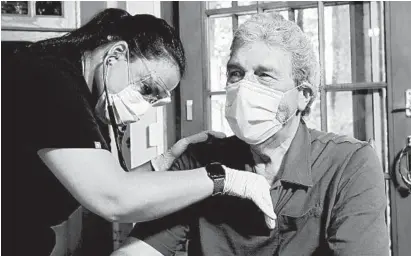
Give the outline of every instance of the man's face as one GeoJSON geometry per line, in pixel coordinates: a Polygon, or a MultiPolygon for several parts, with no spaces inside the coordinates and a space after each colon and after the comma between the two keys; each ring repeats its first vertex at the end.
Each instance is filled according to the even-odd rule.
{"type": "MultiPolygon", "coordinates": [[[[239,46],[234,45],[230,60],[227,65],[227,87],[244,79],[252,83],[239,84],[241,90],[241,86],[255,86],[257,91],[261,91],[262,86],[282,92],[286,92],[282,97],[278,103],[273,97],[272,107],[270,107],[270,103],[264,95],[261,95],[261,99],[254,97],[250,98],[244,95],[238,99],[246,101],[249,108],[254,108],[256,111],[248,113],[255,113],[246,117],[244,113],[249,109],[238,110],[241,117],[241,124],[236,123],[235,127],[243,131],[237,131],[239,136],[249,140],[251,144],[256,143],[260,140],[256,134],[260,132],[257,128],[264,129],[262,132],[267,133],[266,126],[262,126],[261,120],[266,120],[263,118],[275,118],[282,123],[288,122],[285,126],[281,127],[280,130],[287,129],[289,122],[299,108],[299,104],[300,92],[295,88],[295,84],[292,75],[292,61],[291,54],[287,51],[278,46],[270,46],[262,42],[254,42],[239,46]],[[257,123],[252,122],[257,114],[267,116],[260,116],[257,123]],[[253,123],[256,130],[251,133],[249,123],[253,123]],[[246,132],[250,134],[251,138],[244,134],[241,132],[246,132]],[[264,109],[269,111],[258,112],[258,109],[264,109]]],[[[270,89],[266,93],[273,93],[270,89]]],[[[234,95],[227,94],[228,98],[234,95]]],[[[238,106],[244,106],[240,102],[238,106]]],[[[275,133],[279,133],[278,129],[275,133]]]]}
{"type": "Polygon", "coordinates": [[[284,92],[290,90],[283,98],[281,108],[285,107],[292,111],[297,110],[298,100],[298,90],[292,90],[295,86],[292,74],[291,54],[287,51],[278,46],[269,46],[262,42],[254,42],[234,47],[230,58],[227,65],[227,86],[244,79],[284,92]]]}
{"type": "Polygon", "coordinates": [[[295,86],[292,77],[291,54],[279,47],[273,46],[269,46],[262,42],[254,42],[239,46],[234,47],[230,58],[227,65],[227,71],[228,75],[227,80],[227,85],[238,82],[244,78],[281,91],[286,91],[291,89],[295,86]]]}

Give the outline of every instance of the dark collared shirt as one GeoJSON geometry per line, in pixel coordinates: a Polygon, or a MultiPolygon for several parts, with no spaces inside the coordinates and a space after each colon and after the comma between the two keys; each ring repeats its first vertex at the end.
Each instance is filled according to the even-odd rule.
{"type": "MultiPolygon", "coordinates": [[[[271,231],[266,228],[262,212],[250,201],[227,196],[212,197],[179,212],[161,219],[137,225],[132,232],[132,236],[144,241],[165,255],[174,255],[175,251],[182,249],[189,238],[188,255],[198,256],[239,255],[261,256],[266,255],[344,255],[348,256],[363,255],[388,255],[388,234],[385,219],[386,200],[383,173],[380,162],[370,144],[344,136],[311,130],[301,123],[280,168],[279,181],[273,184],[271,193],[277,219],[276,228],[271,231]]],[[[246,164],[253,165],[253,159],[248,145],[234,137],[212,142],[194,145],[174,164],[173,169],[180,170],[187,170],[200,167],[212,161],[217,161],[232,168],[244,170],[246,164]]]]}

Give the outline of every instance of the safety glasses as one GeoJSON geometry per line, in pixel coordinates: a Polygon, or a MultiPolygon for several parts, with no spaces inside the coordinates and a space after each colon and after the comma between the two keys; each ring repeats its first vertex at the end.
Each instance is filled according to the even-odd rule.
{"type": "Polygon", "coordinates": [[[131,83],[140,86],[139,90],[145,100],[146,100],[154,107],[162,106],[171,102],[171,94],[170,90],[168,90],[166,85],[162,78],[154,71],[149,68],[147,64],[148,60],[141,54],[141,60],[148,74],[144,76],[136,81],[131,83]]]}

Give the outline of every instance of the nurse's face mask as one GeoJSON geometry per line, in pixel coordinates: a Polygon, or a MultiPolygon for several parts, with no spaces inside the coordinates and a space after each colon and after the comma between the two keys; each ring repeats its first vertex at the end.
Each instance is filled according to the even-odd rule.
{"type": "Polygon", "coordinates": [[[247,143],[252,145],[259,144],[263,142],[278,132],[296,113],[297,109],[292,110],[285,100],[286,95],[300,86],[285,91],[281,91],[260,83],[251,81],[245,78],[235,83],[229,84],[226,88],[227,93],[226,98],[225,116],[231,128],[236,136],[247,143]]]}
{"type": "Polygon", "coordinates": [[[130,66],[129,64],[130,58],[127,50],[128,85],[118,93],[110,93],[107,82],[110,69],[110,65],[108,61],[108,57],[106,57],[103,64],[104,90],[99,98],[95,108],[96,115],[104,122],[107,124],[122,126],[136,122],[141,119],[143,115],[149,111],[153,107],[161,106],[170,102],[171,102],[171,94],[162,79],[154,71],[150,70],[146,63],[148,60],[142,55],[141,60],[146,70],[146,75],[145,75],[134,81],[130,81],[131,77],[130,66]]]}

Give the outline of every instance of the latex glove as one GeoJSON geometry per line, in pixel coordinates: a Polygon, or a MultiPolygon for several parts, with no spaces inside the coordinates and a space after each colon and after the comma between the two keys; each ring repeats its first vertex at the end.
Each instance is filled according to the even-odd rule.
{"type": "Polygon", "coordinates": [[[151,160],[151,163],[155,171],[167,171],[172,165],[175,159],[181,156],[185,152],[187,148],[190,144],[194,144],[205,141],[211,136],[218,138],[225,138],[226,136],[223,132],[209,131],[204,131],[194,135],[181,139],[177,142],[165,153],[151,160]]]}
{"type": "Polygon", "coordinates": [[[270,193],[270,186],[265,178],[262,176],[251,172],[234,170],[225,166],[223,166],[226,172],[226,176],[223,193],[229,195],[251,200],[264,212],[265,216],[265,220],[267,225],[270,229],[274,229],[275,227],[276,214],[274,212],[274,208],[272,203],[272,199],[270,193]]]}

